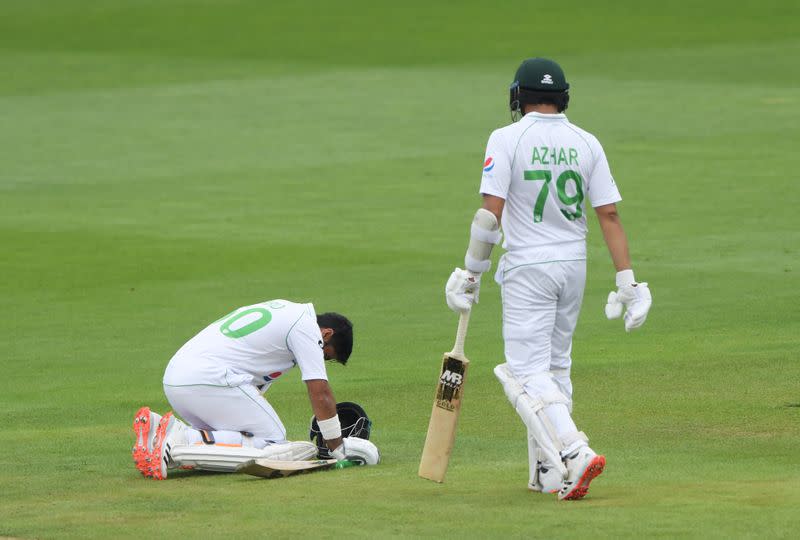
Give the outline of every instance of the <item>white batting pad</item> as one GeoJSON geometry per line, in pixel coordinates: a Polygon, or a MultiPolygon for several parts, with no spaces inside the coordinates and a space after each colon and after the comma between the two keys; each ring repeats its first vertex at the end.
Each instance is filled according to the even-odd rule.
{"type": "Polygon", "coordinates": [[[261,457],[263,451],[255,448],[234,447],[199,444],[195,445],[174,447],[170,454],[174,467],[191,467],[202,470],[224,472],[234,472],[238,466],[248,461],[261,457]]]}
{"type": "Polygon", "coordinates": [[[174,447],[171,452],[171,458],[176,467],[187,466],[202,470],[222,472],[234,472],[246,462],[256,459],[264,459],[288,461],[297,461],[310,459],[316,456],[317,448],[312,442],[287,442],[269,445],[263,449],[259,449],[251,447],[238,447],[198,444],[198,445],[174,447]]]}
{"type": "Polygon", "coordinates": [[[513,375],[508,368],[507,364],[502,364],[495,367],[494,372],[496,376],[501,383],[508,399],[527,427],[529,433],[535,440],[546,461],[554,467],[562,477],[566,476],[567,471],[561,459],[561,443],[552,425],[543,410],[546,405],[539,399],[533,397],[526,393],[522,385],[513,375]]]}
{"type": "Polygon", "coordinates": [[[298,461],[311,459],[317,456],[318,449],[314,443],[303,441],[294,441],[269,445],[264,448],[260,457],[266,459],[288,461],[298,461]]]}

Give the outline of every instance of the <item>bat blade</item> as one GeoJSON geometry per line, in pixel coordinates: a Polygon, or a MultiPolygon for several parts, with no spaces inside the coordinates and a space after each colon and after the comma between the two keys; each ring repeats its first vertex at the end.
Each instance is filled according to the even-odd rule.
{"type": "Polygon", "coordinates": [[[279,478],[316,470],[320,470],[333,468],[338,463],[336,459],[304,461],[286,461],[266,459],[256,459],[247,462],[237,469],[238,472],[265,478],[279,478]]]}
{"type": "Polygon", "coordinates": [[[418,473],[420,477],[440,483],[444,481],[455,439],[457,425],[460,413],[465,380],[469,364],[469,360],[462,354],[452,352],[444,354],[441,372],[437,386],[429,425],[418,473]]]}

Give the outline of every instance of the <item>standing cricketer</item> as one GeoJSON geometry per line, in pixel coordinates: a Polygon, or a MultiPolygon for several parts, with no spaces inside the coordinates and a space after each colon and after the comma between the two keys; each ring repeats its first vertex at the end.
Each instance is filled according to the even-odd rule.
{"type": "Polygon", "coordinates": [[[626,332],[644,324],[652,299],[647,283],[637,283],[631,266],[627,240],[615,204],[622,199],[612,176],[602,146],[594,136],[571,123],[563,113],[569,103],[568,84],[561,66],[549,59],[533,58],[523,61],[510,88],[510,108],[514,122],[493,132],[488,140],[480,189],[484,202],[473,218],[464,269],[456,268],[446,284],[446,303],[456,312],[468,310],[478,297],[481,275],[491,268],[490,251],[501,239],[501,222],[506,252],[501,258],[494,278],[501,287],[506,362],[494,368],[508,398],[528,429],[529,471],[529,490],[558,494],[559,499],[579,499],[586,495],[590,482],[603,471],[606,459],[589,448],[587,436],[577,428],[572,418],[571,346],[585,288],[587,227],[584,204],[588,198],[596,214],[616,270],[616,291],[610,293],[605,311],[609,319],[623,316],[626,332]]]}
{"type": "Polygon", "coordinates": [[[286,440],[286,431],[278,415],[263,395],[274,382],[295,366],[299,367],[321,435],[332,456],[338,459],[353,458],[367,464],[376,464],[379,459],[378,450],[369,440],[343,435],[335,400],[327,379],[325,361],[334,360],[345,365],[353,348],[352,323],[337,312],[316,315],[313,305],[296,303],[285,300],[272,300],[238,308],[209,325],[178,350],[168,364],[163,379],[164,392],[173,409],[186,423],[169,412],[162,417],[144,406],[136,413],[133,424],[136,440],[132,455],[136,466],[146,478],[165,479],[169,469],[179,467],[232,472],[251,459],[302,460],[313,458],[319,450],[315,444],[306,441],[292,442],[286,440]]]}

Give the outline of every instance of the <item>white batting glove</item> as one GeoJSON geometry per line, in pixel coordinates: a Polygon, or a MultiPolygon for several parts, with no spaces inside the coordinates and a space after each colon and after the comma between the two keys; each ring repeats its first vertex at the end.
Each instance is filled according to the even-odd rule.
{"type": "Polygon", "coordinates": [[[647,283],[636,283],[632,270],[624,270],[617,273],[616,278],[617,291],[609,292],[605,312],[608,319],[616,319],[623,315],[623,308],[625,308],[624,320],[626,332],[628,332],[643,325],[645,321],[652,303],[652,297],[647,283]]]}
{"type": "Polygon", "coordinates": [[[470,311],[473,303],[478,303],[479,299],[480,278],[481,274],[476,273],[458,268],[455,268],[448,280],[445,289],[446,301],[449,308],[458,313],[470,311]]]}
{"type": "Polygon", "coordinates": [[[343,439],[342,444],[334,450],[330,451],[331,455],[336,459],[340,461],[346,459],[354,463],[361,465],[377,465],[380,461],[380,454],[378,449],[375,444],[368,440],[355,437],[348,437],[343,439]]]}

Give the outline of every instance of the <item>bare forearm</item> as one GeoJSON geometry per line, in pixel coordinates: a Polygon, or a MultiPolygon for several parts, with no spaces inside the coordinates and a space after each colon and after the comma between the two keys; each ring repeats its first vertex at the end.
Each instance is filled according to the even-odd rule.
{"type": "Polygon", "coordinates": [[[615,209],[610,209],[603,207],[599,207],[603,209],[597,212],[600,225],[616,271],[626,270],[631,268],[631,263],[627,238],[621,223],[621,220],[615,209]]]}
{"type": "MultiPolygon", "coordinates": [[[[327,381],[321,380],[310,380],[305,382],[307,383],[309,399],[311,404],[313,413],[318,420],[326,420],[334,417],[337,413],[335,399],[327,381]]],[[[341,438],[330,440],[326,440],[326,445],[331,449],[337,448],[342,442],[341,438]]]]}

